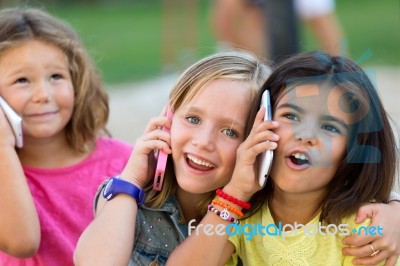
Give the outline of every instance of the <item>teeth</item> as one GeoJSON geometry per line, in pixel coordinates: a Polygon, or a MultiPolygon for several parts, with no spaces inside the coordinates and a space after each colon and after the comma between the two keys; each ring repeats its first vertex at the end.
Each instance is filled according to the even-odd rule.
{"type": "Polygon", "coordinates": [[[295,153],[291,155],[297,159],[306,160],[307,160],[307,158],[305,154],[301,153],[295,153]]]}
{"type": "Polygon", "coordinates": [[[194,155],[188,154],[188,156],[187,156],[189,160],[190,160],[196,164],[212,168],[213,166],[214,168],[214,165],[208,162],[202,160],[193,156],[194,155]]]}

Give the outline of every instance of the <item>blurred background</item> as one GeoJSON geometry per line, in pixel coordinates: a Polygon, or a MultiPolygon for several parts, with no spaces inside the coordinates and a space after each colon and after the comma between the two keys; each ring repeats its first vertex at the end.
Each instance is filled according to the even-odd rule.
{"type": "MultiPolygon", "coordinates": [[[[216,35],[211,22],[212,18],[213,3],[219,0],[50,0],[34,1],[12,0],[0,0],[0,8],[19,5],[40,7],[70,23],[79,33],[101,72],[107,84],[114,84],[139,81],[181,70],[197,59],[216,50],[216,35]]],[[[344,46],[348,47],[346,54],[364,66],[389,66],[398,67],[400,63],[400,0],[336,0],[336,15],[344,33],[344,46]]],[[[318,41],[307,26],[303,23],[299,23],[299,42],[301,51],[319,48],[318,41]]]]}
{"type": "MultiPolygon", "coordinates": [[[[397,131],[400,124],[400,53],[400,0],[337,0],[330,12],[327,20],[313,21],[306,7],[301,22],[296,18],[297,12],[284,6],[294,0],[100,0],[47,0],[37,1],[15,0],[0,0],[0,8],[16,6],[28,6],[39,7],[64,20],[76,29],[101,73],[110,96],[110,116],[108,127],[113,136],[133,144],[144,129],[150,117],[157,115],[167,101],[169,92],[179,74],[190,64],[204,56],[226,47],[226,41],[236,42],[227,46],[248,47],[256,53],[271,59],[280,48],[293,49],[289,52],[324,49],[336,54],[345,54],[367,69],[380,94],[397,131]],[[333,44],[340,39],[332,51],[321,43],[333,44]],[[275,39],[283,38],[282,43],[270,42],[270,38],[275,39]],[[281,5],[279,13],[278,7],[271,8],[270,4],[281,5]],[[265,33],[265,28],[269,28],[269,32],[265,33]],[[235,6],[231,3],[241,3],[235,6]]],[[[314,5],[324,2],[333,4],[333,0],[315,0],[314,5]]]]}

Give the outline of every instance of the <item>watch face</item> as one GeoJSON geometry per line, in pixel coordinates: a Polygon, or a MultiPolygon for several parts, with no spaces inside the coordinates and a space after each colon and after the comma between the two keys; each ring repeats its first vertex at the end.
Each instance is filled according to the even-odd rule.
{"type": "Polygon", "coordinates": [[[104,187],[103,195],[106,199],[107,198],[111,196],[112,195],[108,195],[109,191],[110,188],[113,182],[113,179],[110,179],[107,184],[105,188],[104,187]]]}

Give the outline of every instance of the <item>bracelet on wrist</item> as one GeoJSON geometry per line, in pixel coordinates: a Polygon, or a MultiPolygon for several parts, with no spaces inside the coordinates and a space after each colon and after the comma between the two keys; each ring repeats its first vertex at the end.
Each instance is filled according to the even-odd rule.
{"type": "Polygon", "coordinates": [[[220,206],[236,214],[237,216],[242,217],[243,217],[243,213],[240,210],[222,202],[216,199],[214,199],[213,198],[212,203],[220,206]]]}
{"type": "Polygon", "coordinates": [[[220,189],[217,189],[216,192],[216,194],[220,197],[225,199],[243,208],[244,209],[250,209],[251,205],[249,202],[242,201],[222,191],[224,190],[220,189]]]}
{"type": "Polygon", "coordinates": [[[213,205],[209,204],[208,206],[208,210],[214,213],[224,220],[228,221],[235,224],[239,224],[239,221],[236,219],[232,217],[231,217],[229,212],[226,208],[221,211],[217,210],[213,205]]]}

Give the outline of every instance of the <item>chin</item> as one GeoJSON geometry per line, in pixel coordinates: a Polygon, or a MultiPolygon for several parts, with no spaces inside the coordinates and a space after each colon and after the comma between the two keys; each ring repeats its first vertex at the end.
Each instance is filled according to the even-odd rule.
{"type": "Polygon", "coordinates": [[[180,189],[188,193],[194,194],[198,194],[198,195],[207,193],[216,190],[214,189],[210,189],[210,185],[204,184],[197,182],[192,181],[194,180],[177,180],[177,182],[179,186],[180,189]]]}

